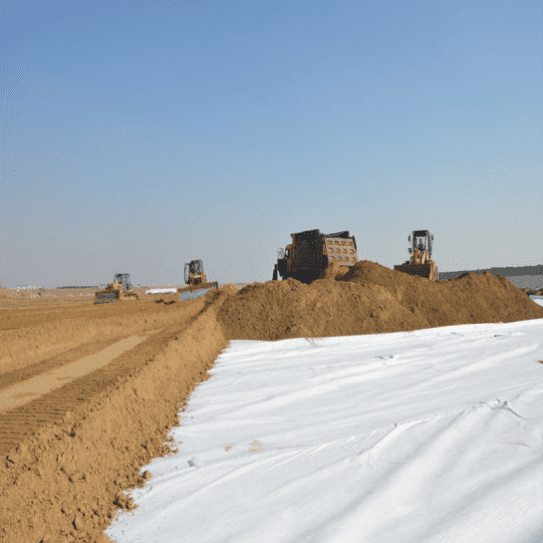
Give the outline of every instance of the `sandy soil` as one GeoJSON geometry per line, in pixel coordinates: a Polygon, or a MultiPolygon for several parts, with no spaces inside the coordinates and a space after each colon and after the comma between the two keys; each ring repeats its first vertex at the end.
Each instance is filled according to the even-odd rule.
{"type": "Polygon", "coordinates": [[[297,337],[319,337],[405,331],[457,324],[517,321],[543,317],[543,309],[503,277],[469,274],[456,280],[436,283],[397,272],[365,260],[343,274],[333,265],[311,286],[292,280],[244,285],[226,285],[195,300],[178,302],[176,295],[142,296],[142,300],[92,305],[93,291],[52,291],[21,293],[1,292],[0,331],[0,508],[3,514],[0,541],[58,542],[63,541],[108,542],[103,531],[118,510],[132,507],[121,491],[144,484],[140,469],[153,458],[170,452],[165,443],[168,429],[178,423],[178,413],[198,383],[206,379],[216,357],[231,339],[275,340],[297,337]]]}
{"type": "Polygon", "coordinates": [[[498,322],[511,322],[543,317],[542,309],[506,279],[489,273],[479,274],[468,273],[460,278],[450,281],[433,281],[399,272],[369,261],[361,261],[344,274],[334,265],[318,280],[307,286],[292,279],[248,285],[223,305],[218,315],[228,339],[277,340],[299,337],[323,337],[396,332],[453,325],[498,322]]]}
{"type": "Polygon", "coordinates": [[[109,363],[112,359],[117,357],[125,351],[132,349],[145,338],[134,336],[115,343],[107,348],[46,373],[41,373],[34,377],[20,382],[18,384],[3,388],[1,394],[0,413],[5,412],[25,404],[39,397],[65,385],[71,381],[94,371],[109,363]]]}

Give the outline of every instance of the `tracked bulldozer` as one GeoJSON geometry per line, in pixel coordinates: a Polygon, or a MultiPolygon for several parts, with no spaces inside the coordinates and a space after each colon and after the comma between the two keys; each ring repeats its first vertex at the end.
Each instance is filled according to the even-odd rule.
{"type": "Polygon", "coordinates": [[[411,242],[411,247],[407,251],[411,254],[411,258],[403,264],[394,266],[394,270],[400,271],[412,275],[417,275],[434,281],[439,279],[438,267],[435,261],[431,260],[432,248],[432,243],[435,237],[427,230],[412,231],[412,236],[408,236],[408,241],[411,242]]]}
{"type": "Polygon", "coordinates": [[[114,275],[114,281],[110,283],[102,290],[95,292],[95,299],[94,304],[131,300],[139,300],[139,296],[136,292],[132,291],[132,285],[130,281],[130,274],[126,273],[119,273],[114,275]]]}
{"type": "Polygon", "coordinates": [[[204,295],[211,290],[218,289],[218,282],[213,282],[207,283],[206,279],[206,275],[203,268],[202,260],[194,260],[189,263],[185,263],[184,274],[185,284],[190,286],[178,288],[179,300],[182,301],[189,299],[193,299],[204,295]]]}
{"type": "Polygon", "coordinates": [[[278,250],[278,258],[273,273],[272,279],[277,280],[279,275],[284,280],[290,277],[308,284],[319,277],[323,271],[330,262],[336,262],[341,266],[352,266],[358,261],[356,241],[354,236],[350,237],[349,230],[331,234],[323,234],[317,229],[291,234],[292,243],[278,250]]]}

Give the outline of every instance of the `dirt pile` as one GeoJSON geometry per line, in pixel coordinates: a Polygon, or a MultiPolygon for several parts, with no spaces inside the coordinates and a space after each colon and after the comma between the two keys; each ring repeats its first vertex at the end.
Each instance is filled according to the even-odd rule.
{"type": "Polygon", "coordinates": [[[319,278],[320,279],[328,280],[333,281],[338,279],[343,276],[349,271],[349,267],[345,266],[340,266],[338,262],[332,262],[324,269],[319,278]]]}
{"type": "Polygon", "coordinates": [[[245,287],[236,295],[229,298],[219,311],[218,317],[228,339],[277,340],[298,337],[324,337],[395,332],[464,324],[511,322],[543,317],[543,309],[532,301],[502,276],[494,276],[488,272],[481,274],[468,273],[452,281],[432,281],[393,270],[369,261],[360,261],[345,274],[341,274],[331,265],[319,279],[308,285],[292,280],[253,284],[245,287]]]}
{"type": "Polygon", "coordinates": [[[300,337],[321,337],[377,333],[392,330],[413,330],[424,327],[424,322],[401,307],[385,288],[373,284],[364,285],[326,280],[316,280],[310,286],[289,278],[284,281],[250,285],[241,290],[239,294],[227,300],[217,315],[229,339],[265,340],[270,341],[300,337]]]}

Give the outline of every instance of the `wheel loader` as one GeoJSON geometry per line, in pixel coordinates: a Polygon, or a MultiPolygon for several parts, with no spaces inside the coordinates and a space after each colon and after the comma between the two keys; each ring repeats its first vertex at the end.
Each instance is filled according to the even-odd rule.
{"type": "Polygon", "coordinates": [[[189,263],[185,263],[184,274],[185,284],[190,285],[187,287],[178,288],[179,298],[180,301],[196,298],[205,295],[208,291],[218,288],[218,282],[213,282],[207,283],[206,279],[206,275],[203,268],[202,260],[194,260],[189,263]]]}
{"type": "Polygon", "coordinates": [[[323,234],[317,229],[291,234],[292,243],[278,250],[278,258],[273,273],[272,280],[277,280],[279,274],[283,280],[290,277],[307,284],[318,278],[322,272],[330,262],[338,262],[340,266],[352,266],[358,261],[356,241],[354,236],[350,237],[349,230],[331,234],[323,234]]]}
{"type": "Polygon", "coordinates": [[[439,280],[438,268],[435,261],[431,260],[432,248],[432,243],[435,237],[427,230],[418,230],[412,232],[412,236],[408,236],[408,240],[412,245],[407,250],[411,254],[411,258],[403,264],[394,266],[394,270],[400,271],[412,275],[417,275],[434,281],[439,280]]]}
{"type": "Polygon", "coordinates": [[[95,293],[95,299],[94,304],[106,303],[111,302],[130,300],[139,300],[139,296],[136,292],[132,291],[132,285],[130,281],[130,274],[126,273],[119,273],[114,275],[114,281],[109,283],[103,290],[97,291],[95,293]]]}

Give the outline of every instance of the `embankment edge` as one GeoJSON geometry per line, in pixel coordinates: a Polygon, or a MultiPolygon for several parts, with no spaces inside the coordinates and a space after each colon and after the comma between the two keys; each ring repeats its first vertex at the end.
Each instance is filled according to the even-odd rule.
{"type": "Polygon", "coordinates": [[[178,414],[197,385],[207,379],[217,357],[228,344],[215,313],[221,303],[208,304],[182,331],[171,330],[163,337],[161,347],[133,373],[121,377],[113,387],[102,392],[85,405],[80,405],[63,415],[58,423],[44,427],[21,443],[5,457],[0,472],[0,508],[3,517],[0,532],[0,541],[14,541],[40,543],[67,541],[105,542],[110,540],[102,533],[120,509],[131,509],[132,504],[122,491],[143,485],[146,479],[140,475],[140,469],[154,458],[173,452],[166,442],[169,429],[178,424],[178,414]]]}

